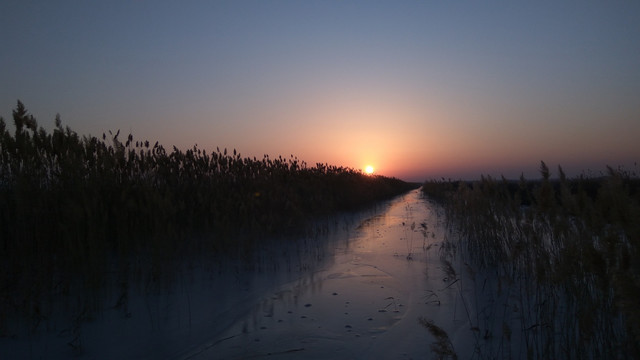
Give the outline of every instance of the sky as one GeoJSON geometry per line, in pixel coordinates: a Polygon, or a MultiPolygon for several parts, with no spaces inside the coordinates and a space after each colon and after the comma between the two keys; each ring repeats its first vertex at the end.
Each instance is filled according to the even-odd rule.
{"type": "Polygon", "coordinates": [[[0,114],[8,124],[19,99],[44,128],[52,130],[57,113],[65,124],[80,134],[98,136],[111,129],[133,134],[136,140],[157,140],[167,148],[237,149],[243,156],[295,156],[311,165],[324,163],[361,169],[370,164],[378,174],[414,181],[438,178],[477,178],[482,175],[537,178],[541,159],[553,170],[560,164],[570,176],[605,169],[606,164],[639,172],[636,162],[640,159],[640,1],[277,1],[91,1],[5,0],[0,3],[0,114]]]}

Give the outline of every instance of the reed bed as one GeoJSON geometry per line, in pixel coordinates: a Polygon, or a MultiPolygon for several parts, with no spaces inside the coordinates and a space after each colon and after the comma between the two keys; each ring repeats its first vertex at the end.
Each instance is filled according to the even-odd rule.
{"type": "MultiPolygon", "coordinates": [[[[301,228],[309,221],[336,211],[357,209],[417,187],[397,179],[380,176],[367,176],[358,170],[319,163],[312,167],[293,156],[273,158],[265,155],[262,159],[243,157],[235,150],[219,149],[209,153],[195,146],[185,151],[175,148],[168,150],[158,143],[110,132],[101,137],[81,136],[68,127],[63,127],[60,117],[56,117],[52,133],[41,127],[19,100],[13,114],[15,133],[8,131],[4,118],[0,121],[0,334],[10,334],[5,325],[8,314],[20,314],[32,319],[45,319],[47,311],[42,300],[55,295],[98,290],[114,278],[129,279],[132,272],[143,272],[144,276],[154,278],[163,273],[169,273],[175,264],[196,255],[227,254],[240,257],[252,251],[262,238],[275,234],[289,233],[301,228]]],[[[33,320],[35,329],[40,320],[33,320]]]]}
{"type": "Polygon", "coordinates": [[[462,260],[473,272],[472,280],[476,282],[476,303],[484,304],[477,312],[474,328],[486,336],[477,338],[476,353],[481,358],[511,357],[540,359],[545,358],[640,358],[640,309],[638,302],[640,295],[640,180],[635,173],[609,167],[607,173],[599,177],[580,176],[569,180],[558,166],[558,179],[554,180],[546,163],[540,162],[541,179],[536,181],[511,181],[484,176],[478,181],[427,181],[421,191],[444,206],[448,225],[457,238],[454,242],[462,260]]]}

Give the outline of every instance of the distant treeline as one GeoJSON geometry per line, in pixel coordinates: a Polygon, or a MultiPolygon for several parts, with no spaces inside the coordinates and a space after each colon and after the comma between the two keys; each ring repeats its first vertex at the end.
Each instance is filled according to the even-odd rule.
{"type": "Polygon", "coordinates": [[[226,149],[208,153],[196,146],[186,151],[177,150],[167,151],[161,144],[137,140],[131,135],[122,138],[120,132],[103,134],[101,138],[79,135],[68,127],[63,127],[59,115],[55,120],[53,134],[40,127],[19,100],[13,115],[15,133],[8,132],[5,121],[0,117],[0,258],[3,282],[1,292],[8,295],[10,286],[35,274],[56,274],[60,271],[78,271],[103,269],[110,258],[146,254],[161,261],[191,251],[215,253],[249,246],[262,237],[303,226],[308,220],[337,211],[357,209],[417,187],[397,179],[380,176],[368,176],[357,170],[321,164],[310,166],[294,157],[273,159],[266,155],[261,159],[243,157],[234,150],[228,153],[226,149]]]}
{"type": "Polygon", "coordinates": [[[422,188],[424,194],[444,205],[448,223],[457,229],[460,235],[459,245],[467,257],[465,261],[508,281],[524,299],[517,305],[527,317],[522,319],[523,326],[540,325],[540,335],[524,330],[522,334],[527,340],[527,353],[529,358],[587,358],[592,357],[619,358],[640,356],[640,233],[640,180],[637,174],[608,167],[608,173],[600,177],[578,177],[570,180],[558,166],[558,180],[553,180],[549,169],[543,161],[540,166],[541,180],[529,181],[522,176],[518,182],[484,176],[479,181],[427,181],[422,188]],[[621,330],[617,325],[621,317],[624,325],[621,330]]]}

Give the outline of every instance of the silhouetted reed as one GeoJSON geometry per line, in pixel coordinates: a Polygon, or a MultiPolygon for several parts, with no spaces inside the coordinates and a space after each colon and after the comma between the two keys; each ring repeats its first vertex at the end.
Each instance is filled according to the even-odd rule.
{"type": "Polygon", "coordinates": [[[424,318],[420,317],[418,320],[419,323],[429,331],[436,341],[432,343],[430,347],[432,351],[437,357],[439,359],[450,359],[455,360],[457,359],[457,355],[447,333],[441,328],[434,324],[432,320],[428,320],[424,318]]]}
{"type": "Polygon", "coordinates": [[[156,277],[163,273],[170,273],[173,265],[192,256],[223,253],[238,257],[252,250],[257,241],[271,234],[294,231],[312,219],[340,210],[354,210],[406,191],[415,186],[394,178],[366,175],[355,169],[319,164],[309,166],[295,157],[273,159],[266,155],[262,159],[243,157],[235,151],[218,150],[208,153],[196,146],[185,151],[175,148],[168,152],[161,144],[110,132],[100,137],[80,136],[68,127],[63,127],[59,115],[55,120],[55,129],[51,133],[40,127],[19,100],[13,114],[15,133],[10,133],[4,120],[0,118],[0,331],[9,313],[22,313],[31,318],[45,313],[42,300],[53,294],[68,294],[80,290],[99,291],[109,279],[107,273],[129,273],[133,264],[145,269],[145,276],[156,277]]]}
{"type": "MultiPolygon", "coordinates": [[[[503,333],[503,341],[510,350],[512,338],[518,337],[522,342],[521,356],[532,358],[619,358],[640,356],[640,311],[637,305],[640,293],[640,180],[637,174],[609,167],[602,177],[579,177],[569,180],[559,166],[557,180],[553,180],[548,167],[543,161],[540,168],[541,180],[528,182],[523,176],[519,181],[497,180],[485,175],[475,182],[428,181],[421,190],[444,206],[448,223],[459,236],[457,244],[466,263],[476,268],[475,273],[485,273],[485,282],[479,291],[497,289],[495,294],[484,293],[480,296],[494,297],[495,310],[483,309],[483,313],[503,314],[485,319],[493,334],[503,333]],[[511,320],[521,325],[520,333],[508,324],[511,320]],[[518,317],[508,315],[507,308],[517,311],[518,317]]],[[[503,356],[497,351],[479,354],[483,357],[503,356]]]]}

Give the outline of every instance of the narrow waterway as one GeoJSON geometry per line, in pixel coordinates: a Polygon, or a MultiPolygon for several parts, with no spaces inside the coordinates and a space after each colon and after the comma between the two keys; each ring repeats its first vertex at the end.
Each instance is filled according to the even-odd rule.
{"type": "Polygon", "coordinates": [[[436,340],[418,320],[431,321],[446,330],[451,340],[456,343],[458,352],[467,353],[473,346],[473,335],[470,329],[468,304],[464,304],[460,284],[453,284],[455,276],[444,263],[451,258],[445,249],[441,249],[445,232],[435,206],[421,197],[417,190],[395,199],[384,206],[376,213],[360,222],[345,241],[337,242],[331,258],[323,266],[312,273],[272,289],[256,299],[252,310],[233,324],[225,331],[181,358],[188,359],[304,358],[309,359],[403,359],[429,358],[434,356],[430,345],[436,340]]]}
{"type": "Polygon", "coordinates": [[[230,259],[214,265],[198,264],[177,274],[163,286],[144,284],[130,284],[125,307],[121,305],[122,294],[116,292],[103,299],[103,309],[90,317],[79,317],[77,322],[49,319],[46,330],[30,337],[0,338],[0,353],[10,358],[70,358],[103,359],[126,358],[153,359],[245,359],[249,358],[294,359],[404,359],[433,358],[437,340],[420,321],[428,321],[445,330],[460,359],[472,355],[477,334],[472,330],[471,289],[466,289],[451,247],[447,245],[443,219],[436,206],[423,198],[417,189],[367,211],[329,220],[319,232],[294,240],[271,242],[249,262],[230,259]]]}

